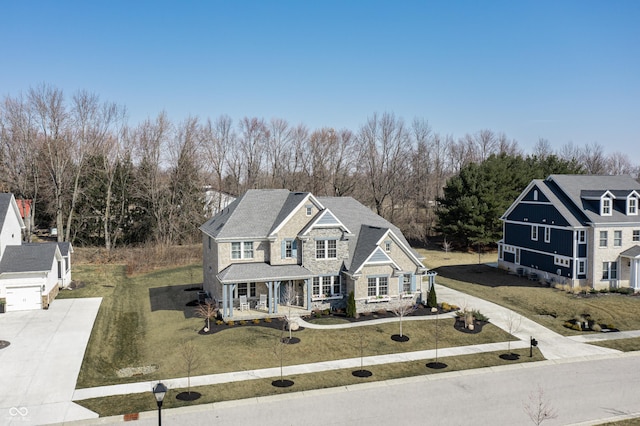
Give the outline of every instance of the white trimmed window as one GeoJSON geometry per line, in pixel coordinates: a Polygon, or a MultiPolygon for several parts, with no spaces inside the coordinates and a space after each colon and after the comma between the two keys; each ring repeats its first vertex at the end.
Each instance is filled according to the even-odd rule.
{"type": "Polygon", "coordinates": [[[586,230],[579,230],[578,233],[578,243],[582,244],[586,243],[586,230]]]}
{"type": "Polygon", "coordinates": [[[601,200],[601,215],[604,216],[608,216],[612,215],[611,206],[612,200],[610,196],[603,196],[601,200]]]}
{"type": "Polygon", "coordinates": [[[337,240],[333,239],[328,239],[326,240],[316,240],[316,259],[337,259],[337,240]]]}
{"type": "Polygon", "coordinates": [[[569,258],[562,257],[558,256],[555,256],[554,259],[554,264],[557,265],[561,266],[568,267],[570,266],[570,262],[569,258]]]}
{"type": "Polygon", "coordinates": [[[390,252],[391,250],[391,241],[385,241],[384,244],[385,250],[386,252],[390,252]]]}
{"type": "Polygon", "coordinates": [[[548,243],[551,241],[551,228],[549,227],[545,227],[544,230],[544,240],[547,244],[548,243]]]}
{"type": "Polygon", "coordinates": [[[604,248],[606,248],[608,244],[608,231],[600,231],[599,234],[600,235],[599,242],[599,247],[604,248]]]}
{"type": "Polygon", "coordinates": [[[603,272],[602,279],[605,280],[613,280],[617,279],[617,262],[603,262],[603,272]]]}
{"type": "Polygon", "coordinates": [[[252,259],[254,254],[253,247],[253,242],[231,242],[231,258],[235,260],[236,259],[252,259]]]}
{"type": "Polygon", "coordinates": [[[586,261],[584,260],[578,260],[577,266],[578,268],[577,273],[580,275],[586,275],[586,261]]]}
{"type": "Polygon", "coordinates": [[[633,235],[632,240],[635,242],[640,242],[640,230],[633,230],[633,235]]]}
{"type": "Polygon", "coordinates": [[[632,196],[628,198],[627,205],[627,215],[637,215],[638,213],[638,198],[632,196]]]}
{"type": "Polygon", "coordinates": [[[377,277],[368,277],[368,296],[371,297],[385,296],[388,295],[388,276],[379,276],[377,277]]]}
{"type": "Polygon", "coordinates": [[[412,280],[412,276],[408,274],[404,274],[402,280],[403,278],[402,285],[402,292],[406,294],[411,293],[412,289],[411,288],[412,280]]]}
{"type": "Polygon", "coordinates": [[[312,284],[312,297],[315,298],[330,297],[334,296],[341,295],[341,281],[339,275],[328,275],[326,276],[321,276],[313,277],[312,284]]]}
{"type": "Polygon", "coordinates": [[[614,247],[621,247],[622,245],[622,232],[621,230],[617,230],[615,231],[614,232],[614,247]]]}
{"type": "Polygon", "coordinates": [[[532,225],[531,228],[531,240],[536,241],[538,240],[538,226],[536,225],[532,225]]]}
{"type": "Polygon", "coordinates": [[[306,208],[306,214],[307,216],[311,216],[313,211],[313,206],[311,205],[307,205],[306,208]]]}

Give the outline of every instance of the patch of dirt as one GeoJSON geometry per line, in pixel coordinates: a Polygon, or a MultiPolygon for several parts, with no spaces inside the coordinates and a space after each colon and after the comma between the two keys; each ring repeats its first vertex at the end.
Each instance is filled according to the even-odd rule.
{"type": "Polygon", "coordinates": [[[153,373],[158,369],[157,365],[148,365],[150,366],[134,367],[127,367],[117,370],[116,373],[117,376],[122,378],[127,377],[141,376],[147,374],[153,373]]]}

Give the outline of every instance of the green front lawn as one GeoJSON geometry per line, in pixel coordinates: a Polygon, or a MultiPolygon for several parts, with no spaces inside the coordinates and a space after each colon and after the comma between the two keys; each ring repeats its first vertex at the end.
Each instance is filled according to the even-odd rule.
{"type": "MultiPolygon", "coordinates": [[[[186,366],[180,348],[187,342],[193,342],[200,361],[195,363],[191,375],[197,375],[275,367],[279,365],[274,348],[280,336],[280,330],[268,327],[238,324],[211,335],[198,334],[204,323],[187,304],[197,297],[193,289],[201,279],[201,266],[194,265],[130,277],[124,275],[124,267],[115,266],[101,267],[81,266],[74,271],[74,278],[86,284],[79,289],[62,292],[61,297],[102,296],[103,300],[85,355],[78,381],[79,388],[111,384],[180,377],[186,376],[186,366]],[[117,371],[127,367],[149,367],[157,369],[142,376],[118,377],[117,371]]],[[[403,333],[411,337],[408,342],[400,343],[391,340],[390,336],[399,332],[398,322],[336,330],[320,330],[306,329],[294,333],[302,342],[286,347],[284,365],[308,363],[359,356],[358,344],[360,335],[366,335],[364,356],[430,349],[435,347],[435,320],[403,322],[403,333]]],[[[439,348],[504,341],[513,337],[489,323],[480,334],[467,334],[454,330],[452,318],[439,320],[439,348]]]]}

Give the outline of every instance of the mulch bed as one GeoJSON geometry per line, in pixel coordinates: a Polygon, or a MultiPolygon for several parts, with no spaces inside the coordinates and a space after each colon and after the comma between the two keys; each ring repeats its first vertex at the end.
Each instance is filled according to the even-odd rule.
{"type": "Polygon", "coordinates": [[[430,362],[426,364],[426,367],[433,369],[443,369],[447,367],[448,365],[442,362],[430,362]]]}
{"type": "Polygon", "coordinates": [[[365,378],[370,377],[374,374],[371,371],[363,369],[359,369],[361,370],[356,370],[352,372],[352,374],[354,377],[365,378]]]}
{"type": "Polygon", "coordinates": [[[504,360],[514,361],[519,359],[520,357],[520,355],[515,353],[506,353],[508,354],[503,354],[499,355],[500,358],[504,360]]]}
{"type": "Polygon", "coordinates": [[[183,392],[179,393],[176,395],[176,399],[183,401],[194,401],[198,399],[202,396],[200,393],[192,391],[193,392],[183,392]]]}
{"type": "Polygon", "coordinates": [[[459,331],[464,333],[471,334],[477,334],[481,332],[483,327],[488,322],[484,321],[473,320],[474,330],[466,329],[464,320],[460,318],[456,318],[456,320],[454,324],[454,328],[459,331]]]}
{"type": "Polygon", "coordinates": [[[281,380],[279,379],[271,382],[274,387],[281,387],[281,388],[293,386],[292,385],[295,383],[291,380],[285,379],[281,380]]]}
{"type": "MultiPolygon", "coordinates": [[[[238,321],[234,320],[234,325],[230,326],[225,323],[219,325],[212,319],[210,329],[207,331],[204,330],[206,326],[206,320],[204,326],[198,333],[201,335],[207,335],[214,334],[221,331],[242,327],[266,327],[281,331],[285,326],[285,331],[288,335],[289,331],[286,327],[284,319],[280,318],[272,318],[270,322],[266,322],[262,318],[257,324],[250,320],[246,320],[244,324],[242,324],[238,321]]],[[[292,334],[304,330],[304,327],[300,327],[296,330],[292,330],[292,334]]],[[[294,344],[299,342],[290,342],[294,344]]]]}
{"type": "Polygon", "coordinates": [[[405,342],[409,341],[409,336],[405,335],[400,336],[399,334],[395,334],[391,336],[391,339],[395,341],[396,342],[405,342]]]}

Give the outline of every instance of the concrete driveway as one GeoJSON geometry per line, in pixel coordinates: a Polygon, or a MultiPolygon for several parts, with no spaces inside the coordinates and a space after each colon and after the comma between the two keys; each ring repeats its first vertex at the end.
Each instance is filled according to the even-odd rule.
{"type": "Polygon", "coordinates": [[[0,315],[0,339],[10,342],[9,346],[0,350],[0,424],[13,425],[38,425],[93,418],[98,416],[71,401],[87,344],[102,298],[88,298],[86,299],[59,299],[54,301],[48,310],[41,310],[13,312],[0,315]]]}

